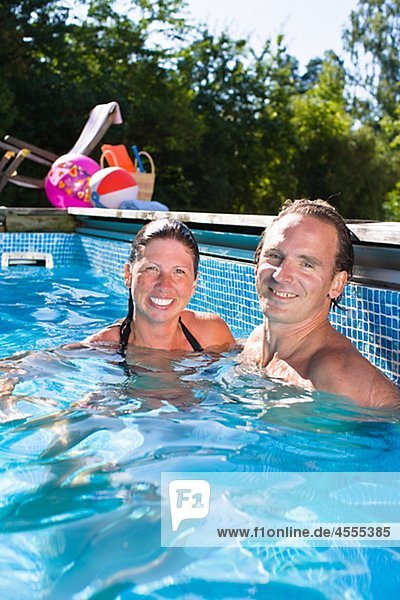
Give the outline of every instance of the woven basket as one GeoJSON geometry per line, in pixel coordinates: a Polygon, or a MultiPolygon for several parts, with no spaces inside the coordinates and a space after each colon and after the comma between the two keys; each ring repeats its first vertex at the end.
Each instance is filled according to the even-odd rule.
{"type": "Polygon", "coordinates": [[[144,157],[149,161],[151,172],[141,173],[138,169],[136,159],[135,162],[135,166],[136,170],[134,176],[138,184],[138,199],[150,201],[153,195],[155,182],[155,167],[154,162],[150,154],[144,151],[139,151],[139,156],[144,157]]]}

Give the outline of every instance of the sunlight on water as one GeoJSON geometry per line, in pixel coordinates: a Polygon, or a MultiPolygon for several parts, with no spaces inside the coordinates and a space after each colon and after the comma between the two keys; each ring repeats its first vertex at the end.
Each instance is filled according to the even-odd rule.
{"type": "MultiPolygon", "coordinates": [[[[4,598],[169,598],[356,598],[395,597],[400,583],[400,554],[397,548],[244,548],[239,542],[236,548],[161,548],[160,543],[160,478],[162,472],[247,472],[250,486],[253,473],[260,471],[397,471],[400,459],[399,419],[382,411],[358,408],[346,400],[332,395],[306,392],[263,377],[241,365],[235,352],[220,355],[129,350],[125,360],[111,348],[49,347],[84,337],[88,321],[94,329],[120,316],[125,297],[107,290],[110,282],[91,280],[97,293],[90,292],[79,278],[59,279],[56,285],[45,275],[35,292],[48,300],[50,308],[34,306],[32,327],[27,327],[29,311],[24,313],[29,280],[8,279],[17,308],[8,309],[4,337],[10,343],[12,326],[22,329],[24,347],[14,348],[13,352],[35,347],[40,350],[17,354],[0,361],[1,390],[0,487],[0,588],[4,598]],[[67,334],[65,324],[68,311],[74,312],[67,334]]],[[[361,492],[354,486],[342,491],[349,503],[357,503],[361,492]]]]}
{"type": "MultiPolygon", "coordinates": [[[[160,548],[160,474],[164,471],[245,471],[250,473],[262,470],[330,471],[395,470],[400,458],[398,423],[381,412],[357,408],[341,398],[296,390],[245,371],[233,355],[215,356],[133,350],[125,361],[111,349],[61,348],[4,360],[0,363],[3,377],[13,378],[13,387],[2,407],[1,470],[6,474],[1,481],[1,555],[0,580],[3,590],[18,589],[21,598],[33,587],[39,596],[62,597],[66,589],[71,597],[88,597],[95,593],[132,589],[139,594],[159,593],[161,597],[187,597],[193,579],[198,580],[200,597],[212,597],[211,588],[227,598],[236,589],[243,598],[259,593],[267,583],[272,594],[297,593],[307,589],[310,596],[336,597],[351,589],[354,597],[365,598],[371,591],[371,566],[377,562],[380,568],[397,569],[400,556],[397,550],[320,548],[294,549],[227,548],[223,549],[160,548]],[[8,580],[10,570],[19,574],[8,580]]],[[[349,501],[357,501],[357,490],[348,489],[349,501]]]]}

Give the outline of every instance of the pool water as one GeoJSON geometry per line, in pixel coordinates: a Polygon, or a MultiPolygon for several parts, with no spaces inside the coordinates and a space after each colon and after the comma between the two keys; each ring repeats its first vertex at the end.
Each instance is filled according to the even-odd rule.
{"type": "Polygon", "coordinates": [[[344,399],[320,393],[310,393],[263,378],[241,366],[234,351],[223,355],[159,352],[134,349],[124,359],[111,348],[58,347],[63,343],[76,341],[124,314],[126,294],[116,279],[91,271],[55,269],[55,273],[20,268],[4,273],[6,292],[0,294],[5,325],[0,366],[3,387],[0,450],[0,589],[3,598],[205,598],[367,598],[396,597],[400,588],[400,548],[243,548],[164,548],[160,546],[160,478],[162,472],[355,471],[397,471],[400,458],[399,418],[383,411],[359,408],[344,399]]]}
{"type": "Polygon", "coordinates": [[[4,270],[0,273],[0,331],[1,337],[0,356],[8,356],[16,352],[33,349],[46,348],[78,340],[123,316],[125,308],[124,287],[121,281],[109,274],[102,273],[98,270],[79,267],[58,267],[51,270],[39,267],[35,268],[20,266],[4,270]]]}

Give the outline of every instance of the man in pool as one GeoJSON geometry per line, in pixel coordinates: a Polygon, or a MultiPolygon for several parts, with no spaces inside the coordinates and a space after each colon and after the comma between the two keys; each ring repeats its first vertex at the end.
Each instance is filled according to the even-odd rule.
{"type": "Polygon", "coordinates": [[[256,286],[265,322],[252,332],[244,347],[243,356],[245,362],[256,364],[269,376],[282,378],[290,383],[311,389],[320,390],[348,397],[363,406],[380,407],[400,407],[400,390],[367,360],[358,351],[346,337],[333,328],[328,319],[330,307],[338,304],[344,287],[352,275],[354,256],[350,233],[339,213],[328,203],[322,200],[303,200],[287,201],[273,223],[265,230],[255,255],[256,269],[256,286]]]}

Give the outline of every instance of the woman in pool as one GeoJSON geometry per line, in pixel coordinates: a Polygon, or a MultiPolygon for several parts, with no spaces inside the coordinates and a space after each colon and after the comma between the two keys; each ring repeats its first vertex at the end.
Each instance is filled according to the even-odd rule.
{"type": "Polygon", "coordinates": [[[229,328],[222,318],[215,314],[198,312],[186,308],[196,288],[198,275],[199,252],[197,244],[192,233],[186,225],[172,218],[163,218],[147,223],[137,234],[132,245],[129,259],[124,268],[124,281],[129,290],[129,305],[127,317],[120,323],[115,324],[86,339],[84,343],[97,344],[117,344],[123,353],[128,345],[157,349],[191,351],[201,351],[205,349],[225,350],[235,341],[229,328]]]}

